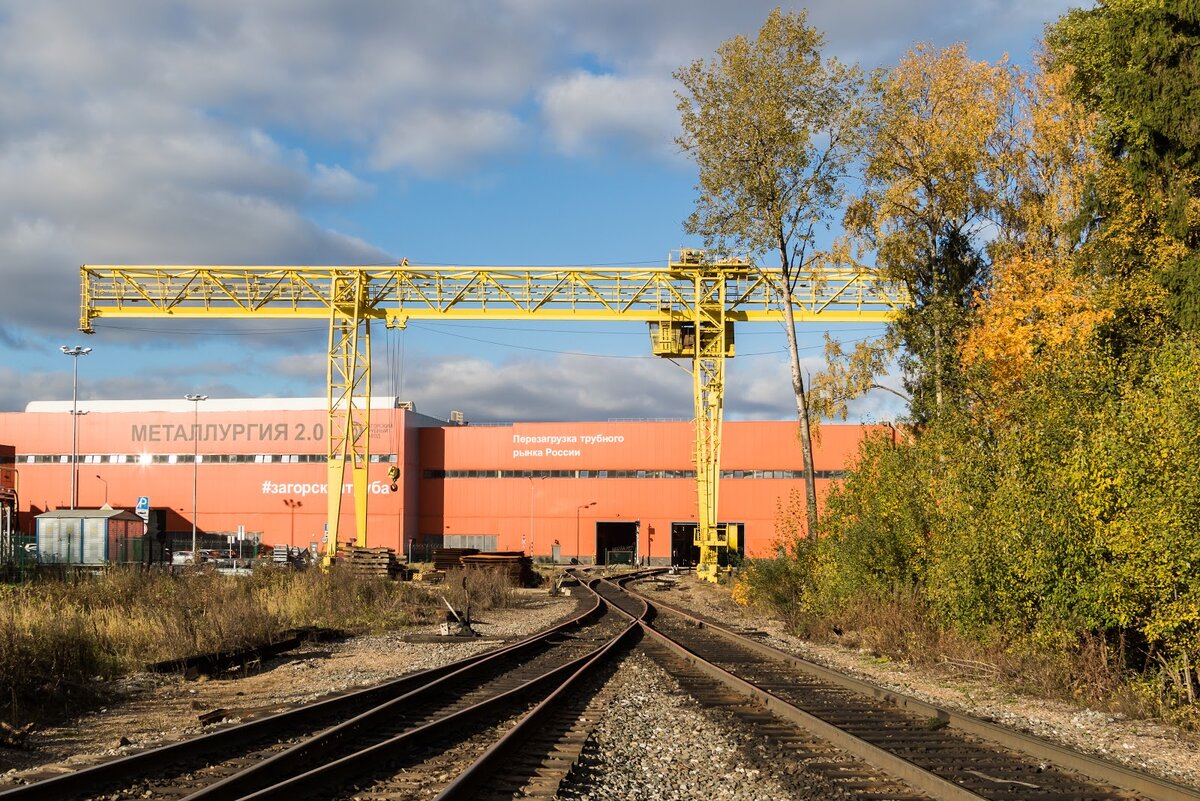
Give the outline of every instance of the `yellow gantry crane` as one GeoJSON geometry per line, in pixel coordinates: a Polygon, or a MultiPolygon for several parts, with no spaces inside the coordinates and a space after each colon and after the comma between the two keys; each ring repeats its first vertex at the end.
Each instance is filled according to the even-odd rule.
{"type": "MultiPolygon", "coordinates": [[[[737,543],[718,521],[718,487],[726,359],[735,356],[734,323],[783,321],[781,272],[735,260],[709,261],[701,250],[673,251],[664,267],[470,267],[410,265],[407,261],[387,266],[172,266],[82,265],[80,331],[92,334],[97,318],[299,318],[328,320],[328,558],[336,553],[345,469],[351,467],[358,545],[366,545],[371,379],[370,326],[381,319],[390,327],[404,327],[409,320],[639,321],[649,323],[654,355],[689,361],[693,380],[698,517],[695,543],[700,547],[699,573],[715,577],[720,551],[737,543]]],[[[909,303],[903,289],[885,284],[869,269],[827,268],[799,275],[793,295],[793,315],[798,322],[883,322],[909,303]]]]}

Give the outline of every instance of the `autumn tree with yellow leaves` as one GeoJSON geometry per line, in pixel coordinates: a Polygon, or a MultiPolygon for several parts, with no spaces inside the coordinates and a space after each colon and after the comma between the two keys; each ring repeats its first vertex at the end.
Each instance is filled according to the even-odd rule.
{"type": "Polygon", "coordinates": [[[850,203],[844,221],[861,260],[908,287],[916,303],[890,329],[887,339],[847,353],[830,341],[831,368],[813,390],[826,398],[869,388],[895,348],[912,398],[910,420],[865,442],[847,478],[829,493],[816,548],[747,567],[744,595],[784,607],[788,620],[811,631],[858,629],[859,637],[913,659],[935,659],[948,637],[1008,659],[1058,677],[1060,691],[1095,703],[1142,703],[1143,710],[1200,725],[1200,387],[1200,80],[1200,12],[1182,1],[1100,0],[1092,10],[1071,12],[1048,28],[1046,51],[1026,75],[1005,62],[973,61],[964,44],[940,49],[920,44],[868,82],[860,193],[850,203]]]}
{"type": "Polygon", "coordinates": [[[970,322],[977,292],[987,283],[990,266],[984,239],[997,225],[1011,165],[1012,120],[1018,82],[1014,69],[1004,61],[994,64],[970,60],[963,44],[939,50],[927,45],[916,45],[892,70],[878,71],[870,79],[870,120],[864,155],[863,191],[846,212],[845,224],[885,279],[904,285],[914,302],[890,328],[890,344],[899,348],[914,415],[919,422],[933,419],[952,395],[958,396],[957,343],[970,322]]]}
{"type": "Polygon", "coordinates": [[[721,44],[711,62],[698,60],[674,73],[683,88],[678,94],[683,133],[677,142],[700,168],[695,209],[684,225],[687,232],[701,235],[710,251],[776,261],[782,273],[782,302],[804,465],[808,537],[816,536],[817,508],[810,422],[810,400],[799,358],[792,299],[798,275],[821,261],[816,239],[841,205],[845,184],[855,157],[864,115],[859,101],[861,71],[820,54],[824,36],[808,24],[805,12],[785,13],[777,9],[770,14],[754,39],[738,36],[721,44]]]}

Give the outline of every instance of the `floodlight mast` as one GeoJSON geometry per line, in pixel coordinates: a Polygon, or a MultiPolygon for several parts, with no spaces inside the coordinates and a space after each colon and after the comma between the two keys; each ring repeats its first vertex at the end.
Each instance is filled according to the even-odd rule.
{"type": "MultiPolygon", "coordinates": [[[[783,322],[781,271],[738,260],[710,261],[699,249],[673,252],[664,267],[471,267],[410,265],[406,260],[392,266],[82,266],[81,331],[91,333],[96,319],[152,317],[298,318],[328,320],[328,558],[336,554],[345,468],[352,468],[357,544],[366,545],[370,391],[370,323],[381,319],[390,327],[404,327],[409,320],[641,321],[650,324],[652,351],[660,357],[689,361],[693,380],[698,522],[695,542],[701,550],[698,572],[711,578],[717,574],[720,553],[733,543],[718,521],[717,506],[726,358],[733,357],[735,322],[783,322]]],[[[885,322],[909,303],[904,289],[882,281],[871,269],[854,266],[820,268],[793,274],[793,315],[800,322],[885,322]]]]}
{"type": "Polygon", "coordinates": [[[93,349],[89,347],[76,346],[69,348],[63,344],[59,350],[65,355],[71,356],[73,360],[72,403],[72,447],[71,470],[70,507],[73,511],[77,508],[78,491],[78,418],[81,414],[78,410],[78,361],[80,356],[87,356],[93,349]]]}
{"type": "Polygon", "coordinates": [[[192,531],[192,558],[194,566],[199,567],[200,563],[197,547],[198,492],[198,469],[199,459],[198,446],[200,430],[198,419],[199,402],[207,400],[209,396],[201,394],[190,393],[185,395],[185,400],[193,403],[194,411],[194,420],[192,430],[192,437],[194,446],[193,463],[192,531]]]}

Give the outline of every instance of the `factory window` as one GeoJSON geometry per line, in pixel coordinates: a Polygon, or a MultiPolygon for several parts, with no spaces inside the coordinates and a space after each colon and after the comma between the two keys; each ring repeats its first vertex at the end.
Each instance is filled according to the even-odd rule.
{"type": "MultiPolygon", "coordinates": [[[[136,464],[140,465],[157,464],[191,464],[194,458],[192,453],[142,453],[132,454],[125,453],[109,454],[78,454],[78,462],[82,464],[136,464]]],[[[231,464],[254,463],[323,463],[328,460],[324,454],[200,454],[197,460],[201,463],[220,463],[231,464]]],[[[15,464],[70,464],[71,454],[19,454],[7,457],[0,456],[0,461],[15,464]]],[[[378,462],[396,461],[396,454],[380,454],[378,462]]],[[[573,475],[573,471],[553,471],[567,475],[573,475]]],[[[496,471],[481,471],[492,476],[496,471]]]]}

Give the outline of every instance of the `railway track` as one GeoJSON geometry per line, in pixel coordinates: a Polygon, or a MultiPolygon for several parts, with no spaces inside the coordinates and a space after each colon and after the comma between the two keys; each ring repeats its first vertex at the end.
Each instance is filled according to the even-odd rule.
{"type": "MultiPolygon", "coordinates": [[[[48,780],[0,792],[0,801],[39,799],[153,799],[193,801],[323,798],[363,801],[397,798],[430,799],[553,798],[574,766],[604,705],[596,693],[619,664],[616,655],[638,642],[701,704],[722,709],[737,726],[771,743],[777,757],[799,765],[818,785],[836,788],[836,797],[899,801],[988,799],[992,801],[1200,799],[1199,793],[845,677],[609,581],[579,575],[596,597],[573,619],[512,645],[380,685],[48,780]]],[[[645,572],[621,578],[621,584],[645,576],[645,572]]]]}
{"type": "Polygon", "coordinates": [[[615,615],[597,595],[582,613],[548,630],[511,645],[440,667],[281,713],[224,728],[201,737],[134,754],[84,769],[0,792],[2,801],[28,801],[32,799],[199,799],[337,797],[332,787],[362,785],[366,775],[395,768],[409,778],[409,787],[438,788],[480,757],[471,748],[492,743],[479,732],[510,730],[571,678],[599,666],[638,633],[625,616],[615,615]]]}
{"type": "Polygon", "coordinates": [[[783,744],[809,769],[831,781],[850,797],[1012,801],[1067,799],[1106,801],[1141,799],[1176,801],[1200,799],[1199,791],[1115,765],[993,724],[948,711],[831,671],[675,607],[632,593],[648,604],[645,646],[700,702],[723,707],[767,738],[783,744]]]}

